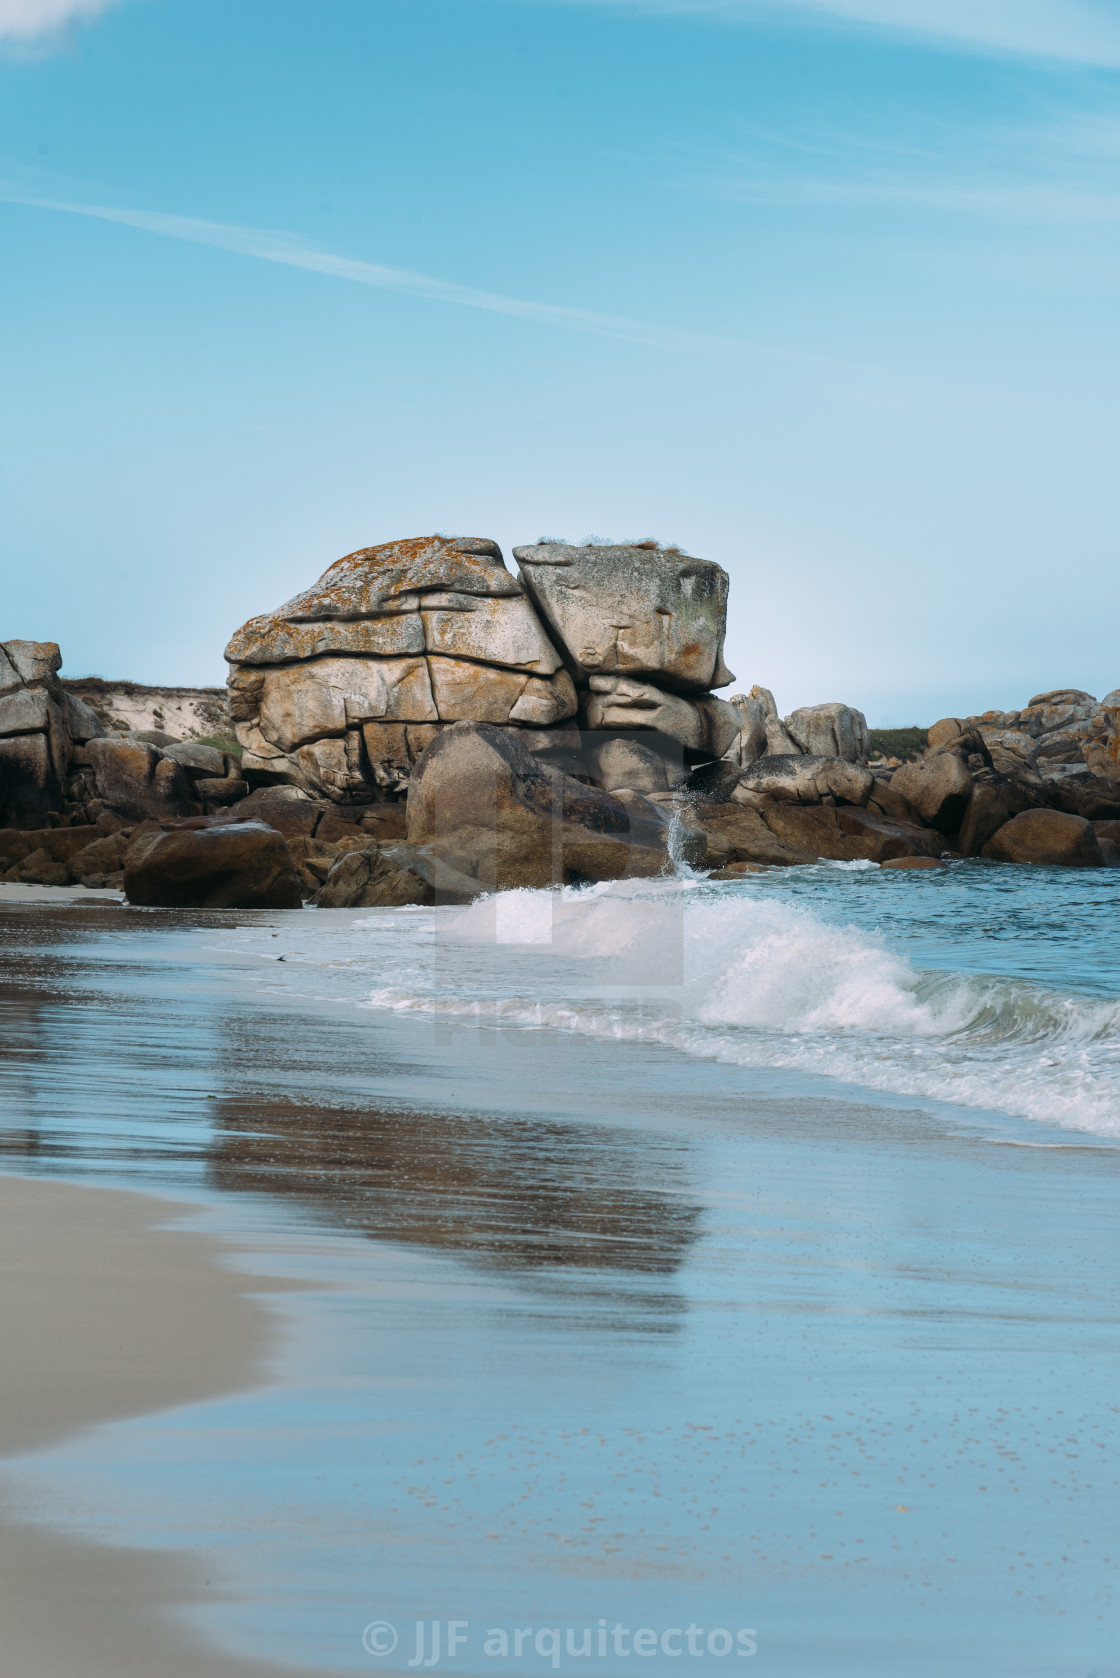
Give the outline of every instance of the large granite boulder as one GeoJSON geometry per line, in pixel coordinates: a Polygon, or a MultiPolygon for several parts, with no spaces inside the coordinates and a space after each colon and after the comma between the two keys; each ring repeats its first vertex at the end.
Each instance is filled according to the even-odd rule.
{"type": "Polygon", "coordinates": [[[1106,860],[1091,822],[1075,815],[1051,809],[1030,809],[1017,815],[997,830],[982,848],[982,855],[1001,862],[1081,868],[1105,866],[1106,860]]]}
{"type": "Polygon", "coordinates": [[[784,718],[785,730],[803,754],[825,757],[836,757],[849,762],[867,764],[870,752],[870,735],[865,716],[862,712],[837,701],[800,708],[784,718]]]}
{"type": "Polygon", "coordinates": [[[408,792],[407,811],[409,846],[427,846],[460,872],[478,880],[485,889],[548,886],[658,874],[669,866],[666,829],[661,812],[641,798],[626,802],[556,771],[529,753],[515,734],[487,724],[459,723],[441,732],[415,765],[408,792]]]}
{"type": "Polygon", "coordinates": [[[251,620],[234,635],[226,650],[232,710],[246,775],[263,783],[284,781],[344,804],[404,793],[414,764],[443,726],[462,720],[548,729],[576,714],[576,692],[562,658],[547,636],[521,583],[505,569],[500,549],[488,539],[427,536],[360,550],[332,564],[316,584],[273,612],[251,620]]]}
{"type": "Polygon", "coordinates": [[[733,680],[722,660],[729,578],[719,565],[650,543],[576,546],[560,542],[543,542],[513,549],[527,589],[558,646],[563,648],[577,682],[585,682],[593,675],[650,676],[661,687],[683,693],[699,693],[733,680]]]}
{"type": "Polygon", "coordinates": [[[302,907],[302,892],[284,837],[259,822],[190,828],[156,829],[137,834],[125,855],[124,888],[128,902],[142,906],[221,909],[285,909],[302,907]]]}

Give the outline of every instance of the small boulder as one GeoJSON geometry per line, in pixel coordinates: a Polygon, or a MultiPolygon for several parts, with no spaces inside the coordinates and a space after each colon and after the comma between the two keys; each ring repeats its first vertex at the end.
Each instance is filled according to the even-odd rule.
{"type": "Polygon", "coordinates": [[[952,748],[942,748],[920,759],[904,764],[896,770],[891,782],[891,791],[904,799],[920,822],[948,835],[955,833],[960,826],[973,791],[973,778],[965,762],[952,748]]]}
{"type": "Polygon", "coordinates": [[[1105,860],[1097,837],[1090,822],[1075,815],[1050,809],[1028,809],[1004,824],[983,847],[981,854],[997,861],[1013,863],[1080,868],[1105,866],[1105,860]]]}
{"type": "Polygon", "coordinates": [[[926,856],[900,856],[886,859],[879,864],[882,869],[903,871],[916,870],[943,869],[945,865],[940,859],[926,856]]]}
{"type": "Polygon", "coordinates": [[[164,747],[164,755],[179,763],[187,771],[204,777],[217,778],[226,776],[225,754],[217,748],[192,741],[180,741],[164,747]]]}
{"type": "Polygon", "coordinates": [[[874,784],[870,771],[863,766],[834,757],[783,754],[764,756],[743,770],[730,797],[733,802],[749,804],[761,798],[804,804],[818,804],[827,798],[859,806],[866,805],[874,784]]]}
{"type": "Polygon", "coordinates": [[[62,663],[60,648],[57,643],[40,643],[24,640],[13,640],[2,644],[3,653],[22,683],[28,686],[43,685],[57,691],[58,685],[55,678],[62,663]]]}
{"type": "Polygon", "coordinates": [[[299,908],[302,904],[300,885],[283,836],[262,824],[244,823],[235,825],[162,829],[136,835],[125,857],[124,890],[129,902],[140,906],[247,910],[299,908]]]}
{"type": "Polygon", "coordinates": [[[49,886],[62,886],[69,882],[69,871],[66,863],[55,859],[45,847],[41,847],[28,855],[11,870],[9,877],[21,883],[49,886]]]}

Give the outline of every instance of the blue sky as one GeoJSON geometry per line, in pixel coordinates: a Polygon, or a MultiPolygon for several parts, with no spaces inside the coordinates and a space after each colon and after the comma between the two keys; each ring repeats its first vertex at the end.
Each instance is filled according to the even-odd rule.
{"type": "Polygon", "coordinates": [[[241,620],[277,604],[351,548],[433,529],[492,536],[505,548],[541,537],[658,537],[720,561],[732,576],[728,655],[739,686],[771,685],[781,707],[841,698],[883,725],[1024,702],[1039,689],[1075,684],[1100,695],[1120,684],[1117,425],[1120,247],[1120,0],[114,0],[0,0],[0,635],[58,639],[68,672],[187,683],[223,680],[222,645],[241,620]]]}

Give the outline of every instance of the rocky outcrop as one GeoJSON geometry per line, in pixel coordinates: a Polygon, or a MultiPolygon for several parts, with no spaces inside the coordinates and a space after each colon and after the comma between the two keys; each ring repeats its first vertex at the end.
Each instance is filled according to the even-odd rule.
{"type": "Polygon", "coordinates": [[[442,727],[462,719],[546,729],[576,714],[575,686],[518,580],[505,569],[500,549],[486,538],[413,538],[357,551],[334,563],[311,589],[239,629],[229,643],[231,709],[247,773],[263,779],[283,780],[343,804],[403,793],[414,765],[442,727]]]}
{"type": "Polygon", "coordinates": [[[1106,814],[1114,804],[1120,812],[1120,690],[1114,690],[1099,701],[1083,690],[1060,689],[1038,694],[1021,711],[990,711],[972,717],[940,719],[928,732],[930,749],[941,746],[970,731],[980,736],[994,772],[1031,790],[1041,804],[1052,800],[1068,811],[1087,817],[1106,814]]]}
{"type": "Polygon", "coordinates": [[[218,909],[283,909],[300,907],[304,898],[283,836],[262,824],[246,823],[221,826],[159,828],[136,835],[125,856],[124,891],[129,902],[141,906],[218,909]]]}
{"type": "Polygon", "coordinates": [[[417,762],[409,789],[407,809],[409,845],[428,846],[447,863],[487,888],[536,887],[657,874],[668,867],[667,832],[662,812],[639,797],[636,807],[554,770],[533,757],[515,735],[488,724],[460,723],[442,732],[417,762]]]}
{"type": "Polygon", "coordinates": [[[997,830],[981,851],[983,855],[999,862],[1081,868],[1105,866],[1105,858],[1091,823],[1074,815],[1049,809],[1031,809],[1017,815],[997,830]]]}

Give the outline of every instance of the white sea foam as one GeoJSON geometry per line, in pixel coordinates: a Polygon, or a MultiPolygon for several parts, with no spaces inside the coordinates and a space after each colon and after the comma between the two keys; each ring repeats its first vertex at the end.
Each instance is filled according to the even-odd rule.
{"type": "Polygon", "coordinates": [[[711,889],[688,878],[548,892],[517,891],[421,916],[382,910],[316,931],[297,960],[317,966],[349,956],[345,983],[351,1000],[372,1007],[504,1028],[551,1029],[653,1044],[743,1067],[787,1068],[898,1095],[985,1109],[1109,1136],[1120,1136],[1120,1001],[1059,991],[1026,979],[963,971],[920,969],[882,935],[829,919],[790,897],[711,889]]]}

